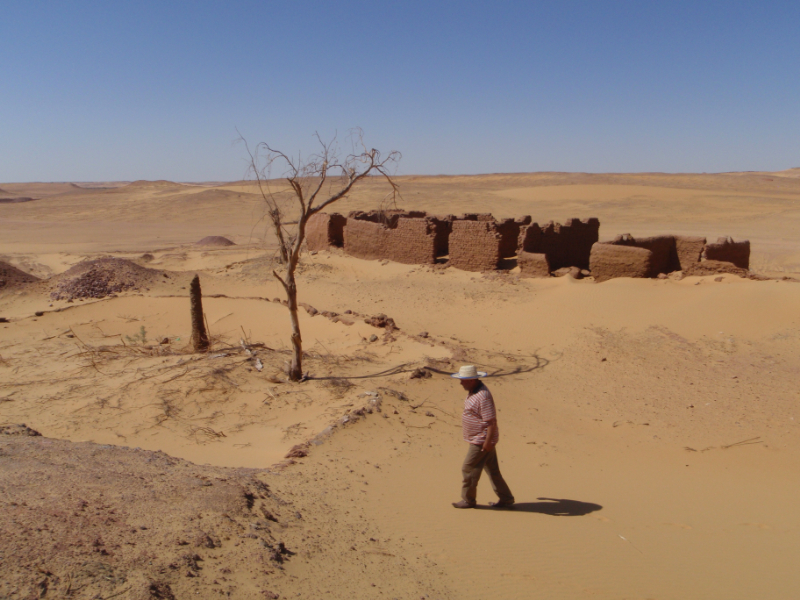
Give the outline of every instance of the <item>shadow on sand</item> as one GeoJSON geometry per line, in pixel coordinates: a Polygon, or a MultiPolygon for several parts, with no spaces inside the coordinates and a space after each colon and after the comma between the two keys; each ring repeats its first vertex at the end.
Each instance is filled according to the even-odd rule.
{"type": "Polygon", "coordinates": [[[601,505],[597,504],[568,499],[538,498],[539,502],[518,502],[512,508],[504,509],[496,509],[489,506],[480,505],[475,508],[486,510],[500,510],[518,512],[538,513],[553,516],[583,516],[602,509],[601,505]]]}

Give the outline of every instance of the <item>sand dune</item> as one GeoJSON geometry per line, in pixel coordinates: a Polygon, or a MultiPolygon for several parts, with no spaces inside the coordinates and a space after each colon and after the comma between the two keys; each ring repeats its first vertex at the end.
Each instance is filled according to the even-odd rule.
{"type": "MultiPolygon", "coordinates": [[[[45,279],[0,289],[0,327],[0,423],[25,423],[50,438],[99,444],[79,451],[103,453],[106,444],[142,448],[142,465],[155,450],[199,464],[197,474],[257,469],[283,511],[269,534],[296,552],[277,567],[250,569],[257,554],[238,561],[265,535],[256,515],[236,514],[244,529],[215,548],[191,547],[204,560],[195,577],[128,561],[126,551],[97,561],[140,581],[164,581],[179,592],[263,599],[266,589],[283,597],[377,598],[794,598],[800,589],[796,571],[800,450],[795,379],[800,368],[800,284],[789,281],[754,281],[730,275],[657,280],[520,279],[515,272],[480,274],[444,268],[359,260],[335,251],[303,256],[299,278],[301,300],[328,316],[300,312],[309,381],[288,384],[282,374],[288,355],[289,325],[280,285],[273,278],[275,247],[260,221],[260,199],[253,183],[239,182],[208,189],[163,183],[106,190],[75,190],[25,205],[0,205],[0,261],[45,279]],[[485,368],[499,408],[501,467],[520,505],[513,511],[490,511],[491,490],[487,480],[479,487],[480,510],[455,511],[465,444],[459,437],[463,392],[448,375],[464,363],[485,368]],[[59,284],[82,273],[81,261],[103,257],[129,260],[137,285],[99,297],[52,297],[59,284]],[[189,352],[188,280],[199,272],[213,347],[208,355],[189,352]],[[400,330],[388,332],[364,321],[379,312],[394,318],[400,330]],[[206,236],[227,236],[236,246],[199,248],[192,244],[206,236]]],[[[530,214],[539,221],[598,216],[603,239],[618,233],[717,233],[752,239],[755,270],[769,274],[800,273],[799,179],[761,174],[534,174],[401,178],[404,208],[446,213],[491,212],[499,216],[530,214]]],[[[384,195],[371,183],[336,209],[372,209],[384,195]]],[[[153,489],[192,466],[163,466],[160,476],[141,467],[153,489]]],[[[195,525],[177,514],[174,529],[162,522],[152,544],[195,525]]],[[[139,469],[132,452],[109,453],[109,468],[139,469]]],[[[93,589],[109,594],[126,590],[94,578],[93,589]]],[[[28,457],[45,455],[13,445],[13,452],[28,457]]],[[[66,566],[49,566],[62,584],[66,566]]],[[[0,467],[7,458],[0,435],[0,467]]]]}

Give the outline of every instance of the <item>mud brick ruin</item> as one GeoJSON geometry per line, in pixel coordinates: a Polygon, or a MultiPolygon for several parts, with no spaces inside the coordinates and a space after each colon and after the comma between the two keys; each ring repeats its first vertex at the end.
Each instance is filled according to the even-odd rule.
{"type": "Polygon", "coordinates": [[[701,263],[708,267],[700,270],[705,274],[710,268],[737,272],[749,269],[750,241],[734,242],[729,236],[709,245],[703,237],[666,235],[651,237],[635,238],[628,234],[618,236],[609,242],[599,242],[599,219],[569,219],[563,224],[549,222],[541,226],[529,216],[498,221],[491,214],[429,215],[424,211],[388,211],[352,212],[348,215],[317,213],[307,223],[306,237],[309,250],[316,251],[337,247],[352,256],[364,259],[385,259],[407,264],[428,264],[445,263],[462,270],[482,272],[519,266],[522,277],[543,277],[570,272],[579,276],[592,274],[598,282],[617,277],[653,277],[677,271],[697,271],[701,263]]]}
{"type": "Polygon", "coordinates": [[[616,237],[612,242],[594,244],[590,256],[590,271],[598,282],[617,277],[652,277],[677,271],[690,272],[701,262],[712,261],[729,264],[733,267],[745,270],[749,269],[750,241],[734,242],[730,237],[718,239],[717,243],[707,244],[706,238],[698,237],[665,235],[653,237],[635,238],[627,234],[616,237]]]}
{"type": "Polygon", "coordinates": [[[307,244],[310,249],[320,248],[339,247],[343,247],[343,229],[346,223],[346,218],[340,214],[336,213],[331,214],[325,213],[317,213],[312,219],[313,227],[310,222],[306,230],[306,238],[307,244]]]}

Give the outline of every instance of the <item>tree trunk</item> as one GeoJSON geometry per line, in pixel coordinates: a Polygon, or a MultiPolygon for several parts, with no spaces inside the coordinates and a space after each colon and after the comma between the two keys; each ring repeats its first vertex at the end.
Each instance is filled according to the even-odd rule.
{"type": "Polygon", "coordinates": [[[190,285],[191,319],[192,327],[191,344],[195,352],[199,352],[208,350],[210,344],[207,332],[205,326],[202,303],[202,294],[198,275],[195,275],[190,285]]]}
{"type": "Polygon", "coordinates": [[[283,264],[287,264],[289,260],[289,254],[285,246],[282,242],[279,242],[280,252],[280,263],[283,264]]]}
{"type": "Polygon", "coordinates": [[[289,262],[289,251],[286,245],[285,239],[282,228],[282,218],[280,212],[277,208],[272,208],[269,213],[273,225],[280,252],[280,264],[284,265],[289,262]]]}
{"type": "Polygon", "coordinates": [[[302,365],[302,341],[299,322],[297,299],[297,291],[293,273],[287,277],[286,287],[288,306],[290,314],[292,330],[291,339],[293,353],[292,360],[288,374],[291,381],[297,381],[301,380],[303,376],[302,365]]]}

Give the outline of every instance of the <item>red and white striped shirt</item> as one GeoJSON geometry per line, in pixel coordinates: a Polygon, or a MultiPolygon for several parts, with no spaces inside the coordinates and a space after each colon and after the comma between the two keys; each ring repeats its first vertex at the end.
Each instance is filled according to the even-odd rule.
{"type": "MultiPolygon", "coordinates": [[[[496,418],[496,411],[492,395],[486,386],[482,383],[471,393],[466,397],[462,419],[463,439],[470,444],[481,445],[485,442],[489,421],[496,418]]],[[[499,429],[495,427],[492,443],[496,444],[499,439],[499,429]]]]}

